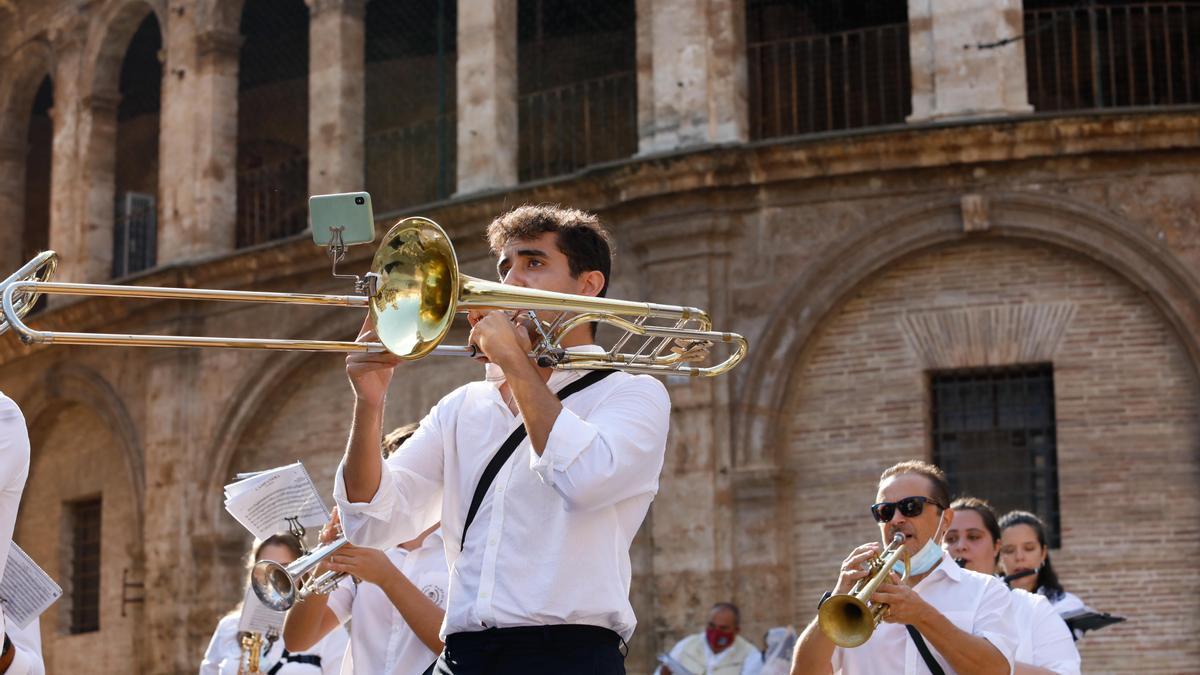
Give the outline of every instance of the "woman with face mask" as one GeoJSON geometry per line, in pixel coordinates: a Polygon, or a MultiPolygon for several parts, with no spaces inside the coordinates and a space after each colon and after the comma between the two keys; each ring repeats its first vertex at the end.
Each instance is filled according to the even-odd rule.
{"type": "MultiPolygon", "coordinates": [[[[1078,675],[1080,671],[1080,658],[1070,632],[1047,598],[1023,590],[1014,586],[1011,608],[1018,627],[1019,640],[1014,671],[1015,675],[1078,675]]],[[[995,575],[1001,550],[1001,528],[993,511],[987,501],[968,497],[955,500],[951,505],[954,517],[943,541],[944,548],[959,564],[967,569],[984,574],[995,575]]]]}

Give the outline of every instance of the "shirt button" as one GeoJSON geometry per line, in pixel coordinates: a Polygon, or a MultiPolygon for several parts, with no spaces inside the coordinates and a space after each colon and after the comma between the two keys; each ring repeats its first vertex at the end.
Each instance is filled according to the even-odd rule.
{"type": "Polygon", "coordinates": [[[495,546],[498,544],[498,540],[496,538],[492,538],[488,541],[489,546],[495,546]]]}

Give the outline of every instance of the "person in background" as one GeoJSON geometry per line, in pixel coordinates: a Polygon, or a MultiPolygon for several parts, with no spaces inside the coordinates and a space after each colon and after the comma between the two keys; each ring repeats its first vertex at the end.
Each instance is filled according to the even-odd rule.
{"type": "Polygon", "coordinates": [[[1011,511],[1003,516],[999,522],[1001,533],[1000,561],[1006,575],[1015,576],[1025,572],[1036,573],[1015,578],[1011,582],[1012,588],[1018,588],[1045,596],[1060,616],[1070,615],[1087,609],[1082,600],[1064,589],[1051,562],[1044,523],[1037,515],[1023,511],[1011,511]]]}
{"type": "MultiPolygon", "coordinates": [[[[1018,642],[1014,675],[1080,675],[1080,658],[1070,631],[1046,598],[1014,587],[1012,608],[1018,631],[1018,642]]],[[[994,512],[986,501],[971,497],[962,497],[952,502],[953,520],[944,539],[943,548],[961,565],[967,569],[989,575],[996,575],[1000,546],[1001,531],[994,512]]]]}
{"type": "MultiPolygon", "coordinates": [[[[259,671],[273,675],[339,675],[348,640],[345,631],[339,628],[305,653],[291,653],[286,650],[282,640],[264,641],[266,652],[260,660],[259,671]]],[[[199,668],[200,675],[237,675],[241,660],[243,633],[237,631],[242,608],[240,605],[219,621],[199,668]]],[[[299,538],[290,534],[277,534],[264,540],[255,547],[248,568],[260,560],[271,560],[287,566],[302,554],[299,538]]]]}
{"type": "MultiPolygon", "coordinates": [[[[740,636],[740,612],[735,604],[727,602],[718,602],[710,609],[706,630],[681,639],[670,651],[670,657],[686,668],[693,675],[757,675],[763,663],[761,652],[752,643],[740,636]]],[[[658,675],[685,675],[673,672],[666,665],[659,667],[658,675]]]]}

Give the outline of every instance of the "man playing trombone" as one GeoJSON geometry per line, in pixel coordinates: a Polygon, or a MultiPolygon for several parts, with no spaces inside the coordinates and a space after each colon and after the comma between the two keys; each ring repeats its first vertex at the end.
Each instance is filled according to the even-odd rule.
{"type": "MultiPolygon", "coordinates": [[[[355,396],[354,419],[346,454],[336,478],[335,495],[348,539],[354,544],[386,547],[412,538],[441,517],[451,578],[444,632],[446,646],[433,672],[458,675],[473,673],[624,673],[621,643],[632,635],[636,622],[628,597],[630,578],[629,546],[657,490],[671,408],[665,387],[652,377],[607,371],[580,372],[541,368],[530,359],[530,324],[503,312],[470,313],[471,339],[487,363],[487,377],[454,390],[433,408],[401,450],[383,462],[379,448],[385,393],[400,359],[389,354],[361,353],[347,357],[347,371],[355,396]]],[[[503,284],[587,296],[603,296],[608,286],[611,258],[608,236],[594,215],[551,206],[524,206],[496,218],[487,231],[503,284]]],[[[560,346],[595,351],[593,329],[584,323],[563,338],[560,346]]],[[[373,327],[367,324],[359,340],[374,341],[373,327]]]]}
{"type": "Polygon", "coordinates": [[[1011,673],[1018,635],[1009,610],[1010,595],[1004,585],[993,577],[962,569],[941,548],[941,538],[952,522],[947,481],[941,469],[922,461],[906,461],[886,469],[881,476],[875,504],[869,508],[886,542],[902,538],[887,549],[875,542],[857,547],[843,562],[835,590],[822,598],[817,617],[804,630],[794,652],[792,675],[831,673],[847,675],[916,675],[948,673],[995,675],[1011,673]],[[870,611],[831,611],[855,603],[845,598],[861,580],[879,581],[883,580],[868,598],[870,611]],[[884,555],[897,561],[893,570],[869,571],[863,567],[884,555]],[[845,645],[858,644],[864,634],[867,640],[858,647],[837,646],[830,633],[845,645]],[[882,622],[875,628],[871,616],[878,611],[882,622]],[[859,640],[844,638],[857,631],[859,640]],[[900,580],[907,567],[907,580],[900,580]]]}

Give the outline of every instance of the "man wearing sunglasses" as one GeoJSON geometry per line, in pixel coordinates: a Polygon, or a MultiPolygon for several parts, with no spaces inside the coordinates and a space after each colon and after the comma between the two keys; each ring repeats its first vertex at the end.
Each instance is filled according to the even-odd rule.
{"type": "MultiPolygon", "coordinates": [[[[857,675],[1011,674],[1018,634],[1009,610],[1010,598],[1006,588],[994,578],[960,568],[940,547],[941,538],[951,523],[948,483],[942,471],[929,463],[912,460],[895,465],[882,472],[875,503],[867,510],[878,524],[883,541],[891,541],[897,532],[905,535],[910,577],[901,583],[904,565],[901,561],[872,597],[870,602],[889,605],[879,626],[865,644],[855,648],[837,648],[821,630],[815,617],[805,629],[794,652],[791,675],[832,674],[857,675]]],[[[821,599],[822,604],[831,594],[848,594],[856,582],[869,574],[864,567],[885,548],[874,541],[858,547],[843,561],[835,590],[821,599]]]]}

